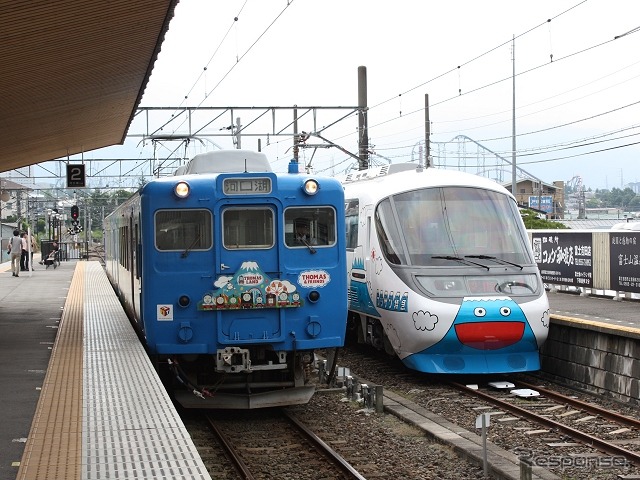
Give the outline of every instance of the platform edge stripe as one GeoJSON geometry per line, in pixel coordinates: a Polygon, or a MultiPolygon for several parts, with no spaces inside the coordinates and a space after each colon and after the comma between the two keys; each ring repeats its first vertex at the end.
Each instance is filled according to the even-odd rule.
{"type": "Polygon", "coordinates": [[[158,376],[143,346],[137,336],[101,265],[97,262],[89,261],[85,275],[84,330],[84,407],[82,449],[82,478],[87,480],[109,478],[117,474],[134,474],[143,478],[151,471],[171,471],[173,479],[211,479],[194,444],[158,376]]]}
{"type": "Polygon", "coordinates": [[[640,339],[640,329],[621,325],[614,325],[602,322],[592,320],[573,317],[552,313],[550,316],[553,321],[560,324],[571,327],[571,326],[575,327],[578,325],[583,328],[601,332],[607,332],[611,334],[617,334],[627,337],[640,339]]]}
{"type": "Polygon", "coordinates": [[[82,262],[76,266],[65,304],[42,388],[16,479],[25,480],[48,478],[62,478],[71,480],[80,479],[80,464],[82,397],[82,350],[83,328],[84,268],[82,262]]]}

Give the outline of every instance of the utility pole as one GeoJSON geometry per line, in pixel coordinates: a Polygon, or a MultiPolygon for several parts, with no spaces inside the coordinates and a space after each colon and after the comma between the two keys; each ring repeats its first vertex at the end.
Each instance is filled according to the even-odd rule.
{"type": "Polygon", "coordinates": [[[237,149],[241,149],[241,121],[240,117],[236,117],[236,145],[237,149]]]}
{"type": "Polygon", "coordinates": [[[359,153],[359,170],[367,169],[369,165],[368,154],[369,141],[368,136],[367,87],[366,67],[361,65],[358,69],[358,87],[359,127],[358,135],[359,153]]]}
{"type": "Polygon", "coordinates": [[[429,98],[428,94],[425,94],[425,145],[426,149],[425,156],[425,164],[426,168],[430,168],[431,166],[430,141],[430,125],[429,102],[429,98]]]}
{"type": "Polygon", "coordinates": [[[517,199],[516,166],[516,128],[515,105],[515,36],[514,34],[512,44],[512,70],[513,96],[512,119],[512,178],[511,191],[513,195],[517,199]]]}
{"type": "Polygon", "coordinates": [[[293,144],[294,142],[293,149],[293,161],[298,164],[299,161],[299,147],[300,137],[298,131],[298,125],[297,106],[294,106],[293,113],[293,144]]]}

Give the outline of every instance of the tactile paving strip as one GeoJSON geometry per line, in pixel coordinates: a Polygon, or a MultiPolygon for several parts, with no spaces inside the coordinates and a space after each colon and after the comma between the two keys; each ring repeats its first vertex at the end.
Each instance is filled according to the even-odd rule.
{"type": "Polygon", "coordinates": [[[127,318],[99,262],[79,262],[76,267],[42,390],[18,474],[17,480],[46,479],[82,480],[127,479],[178,479],[211,480],[209,475],[194,445],[127,318]]]}
{"type": "Polygon", "coordinates": [[[140,343],[100,265],[96,262],[87,262],[85,278],[85,290],[91,294],[85,296],[85,329],[84,348],[82,446],[82,478],[86,480],[103,479],[138,479],[142,478],[165,479],[211,479],[191,439],[161,383],[145,351],[140,343]]]}

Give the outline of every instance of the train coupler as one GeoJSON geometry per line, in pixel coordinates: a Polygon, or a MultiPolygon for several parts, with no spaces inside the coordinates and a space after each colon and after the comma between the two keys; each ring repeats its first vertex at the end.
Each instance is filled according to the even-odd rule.
{"type": "Polygon", "coordinates": [[[232,373],[249,372],[252,370],[251,365],[250,353],[248,349],[244,349],[236,347],[225,347],[227,348],[217,350],[216,361],[216,370],[220,372],[232,373]]]}

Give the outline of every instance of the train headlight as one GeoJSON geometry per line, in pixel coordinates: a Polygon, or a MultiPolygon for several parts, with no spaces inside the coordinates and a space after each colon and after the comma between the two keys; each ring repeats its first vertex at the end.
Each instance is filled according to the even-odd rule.
{"type": "Polygon", "coordinates": [[[319,185],[317,181],[313,179],[309,179],[304,182],[303,188],[304,192],[308,195],[315,195],[319,189],[319,185]]]}
{"type": "Polygon", "coordinates": [[[179,198],[185,198],[189,195],[190,191],[190,187],[188,183],[183,181],[181,181],[176,184],[174,188],[174,194],[179,198]]]}
{"type": "Polygon", "coordinates": [[[312,303],[316,303],[320,298],[320,293],[316,290],[312,290],[314,291],[309,292],[307,299],[312,303]]]}

